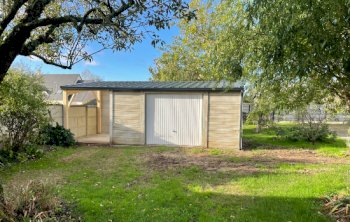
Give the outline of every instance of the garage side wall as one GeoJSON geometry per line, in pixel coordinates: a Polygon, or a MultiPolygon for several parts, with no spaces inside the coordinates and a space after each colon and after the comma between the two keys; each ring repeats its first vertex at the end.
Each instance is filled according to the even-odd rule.
{"type": "Polygon", "coordinates": [[[241,92],[234,92],[232,93],[209,93],[209,111],[208,118],[209,116],[208,133],[208,146],[212,148],[232,148],[239,149],[241,142],[240,134],[241,126],[241,92]]]}
{"type": "Polygon", "coordinates": [[[112,144],[122,144],[141,145],[145,144],[145,109],[145,93],[141,92],[114,92],[113,115],[113,123],[112,127],[113,131],[112,136],[112,144]]]}
{"type": "Polygon", "coordinates": [[[110,121],[109,114],[110,111],[109,106],[109,91],[101,91],[101,133],[106,134],[110,133],[109,132],[110,121]]]}
{"type": "Polygon", "coordinates": [[[59,104],[55,105],[49,105],[48,107],[51,120],[51,124],[55,126],[56,124],[57,123],[62,126],[63,124],[63,106],[59,104]]]}

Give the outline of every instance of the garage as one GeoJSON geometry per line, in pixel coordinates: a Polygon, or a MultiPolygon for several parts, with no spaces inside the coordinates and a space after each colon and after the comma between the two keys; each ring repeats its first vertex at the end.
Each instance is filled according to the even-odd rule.
{"type": "Polygon", "coordinates": [[[146,144],[151,145],[164,145],[187,146],[198,146],[202,145],[202,94],[171,94],[165,93],[163,94],[146,94],[146,144]]]}
{"type": "Polygon", "coordinates": [[[117,82],[104,81],[98,82],[83,83],[61,87],[67,95],[83,91],[96,91],[96,95],[105,95],[97,98],[97,128],[99,133],[108,132],[110,145],[159,145],[170,146],[227,148],[240,149],[242,133],[242,105],[243,87],[237,84],[224,81],[219,82],[213,81],[185,81],[159,82],[147,81],[117,82]]]}

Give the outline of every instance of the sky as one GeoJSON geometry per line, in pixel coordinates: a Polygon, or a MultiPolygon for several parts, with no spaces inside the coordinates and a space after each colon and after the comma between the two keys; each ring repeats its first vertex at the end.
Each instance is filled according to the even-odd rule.
{"type": "MultiPolygon", "coordinates": [[[[156,58],[160,57],[161,53],[159,49],[152,46],[150,39],[145,39],[143,42],[135,44],[133,48],[129,51],[122,51],[114,52],[111,50],[105,50],[95,55],[93,61],[89,62],[82,61],[74,65],[72,69],[64,69],[50,65],[45,64],[38,59],[31,59],[28,57],[18,56],[13,64],[24,64],[35,70],[40,69],[43,74],[81,74],[84,70],[88,70],[93,73],[101,77],[106,81],[140,81],[149,80],[151,75],[148,69],[152,66],[156,58]]],[[[179,34],[179,29],[175,26],[170,29],[162,30],[157,32],[161,39],[167,44],[171,43],[174,37],[179,34]]],[[[98,49],[98,45],[90,45],[91,48],[98,49]]]]}

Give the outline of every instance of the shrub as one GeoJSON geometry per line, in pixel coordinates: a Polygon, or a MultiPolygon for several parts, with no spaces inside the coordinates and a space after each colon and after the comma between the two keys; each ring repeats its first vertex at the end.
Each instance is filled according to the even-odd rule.
{"type": "Polygon", "coordinates": [[[76,144],[73,133],[68,129],[66,129],[62,126],[61,126],[57,123],[56,122],[56,126],[49,125],[49,124],[44,127],[41,129],[41,133],[42,139],[44,144],[49,145],[53,145],[67,147],[72,146],[76,144]]]}
{"type": "Polygon", "coordinates": [[[14,152],[13,150],[6,148],[0,149],[0,165],[5,165],[11,162],[15,162],[16,161],[20,162],[24,162],[28,160],[32,160],[40,158],[44,155],[44,151],[39,146],[35,145],[28,145],[20,152],[14,152]]]}
{"type": "Polygon", "coordinates": [[[47,184],[40,181],[30,181],[26,186],[14,187],[10,187],[8,192],[5,193],[5,199],[1,205],[0,203],[0,218],[3,218],[3,221],[80,221],[80,219],[73,216],[69,210],[61,200],[54,196],[53,188],[47,184]]]}
{"type": "Polygon", "coordinates": [[[0,138],[2,138],[2,145],[16,153],[19,152],[23,152],[27,145],[33,143],[37,140],[39,129],[48,122],[48,113],[47,106],[43,92],[44,89],[38,76],[34,75],[23,70],[11,69],[0,86],[0,138]]]}
{"type": "Polygon", "coordinates": [[[307,141],[313,143],[317,142],[318,141],[335,140],[336,136],[335,132],[330,131],[328,125],[323,123],[310,123],[306,124],[300,124],[296,126],[290,127],[274,127],[277,136],[284,139],[292,141],[307,141]]]}

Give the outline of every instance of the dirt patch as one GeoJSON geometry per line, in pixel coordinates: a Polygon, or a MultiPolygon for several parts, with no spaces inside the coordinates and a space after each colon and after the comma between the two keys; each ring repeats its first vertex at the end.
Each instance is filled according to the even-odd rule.
{"type": "Polygon", "coordinates": [[[233,171],[244,174],[249,173],[256,173],[264,171],[270,171],[270,169],[262,169],[254,163],[252,162],[241,163],[228,161],[219,157],[215,157],[207,155],[198,155],[200,154],[189,155],[179,150],[174,152],[170,152],[156,153],[148,154],[145,159],[147,164],[150,168],[158,170],[175,169],[186,167],[195,166],[199,167],[207,171],[229,172],[233,171]]]}
{"type": "MultiPolygon", "coordinates": [[[[152,169],[161,170],[182,168],[185,167],[196,166],[207,171],[235,172],[243,174],[250,174],[266,172],[275,172],[277,166],[281,164],[299,164],[297,163],[306,164],[350,164],[350,159],[346,158],[327,157],[319,155],[315,152],[308,150],[287,150],[283,149],[251,151],[236,151],[221,155],[214,156],[205,151],[200,153],[192,153],[185,149],[178,149],[174,151],[158,153],[149,153],[144,156],[147,165],[152,169]]],[[[310,174],[314,173],[311,169],[304,170],[302,169],[296,172],[304,174],[310,174]]],[[[316,170],[318,173],[319,169],[316,170]]]]}

